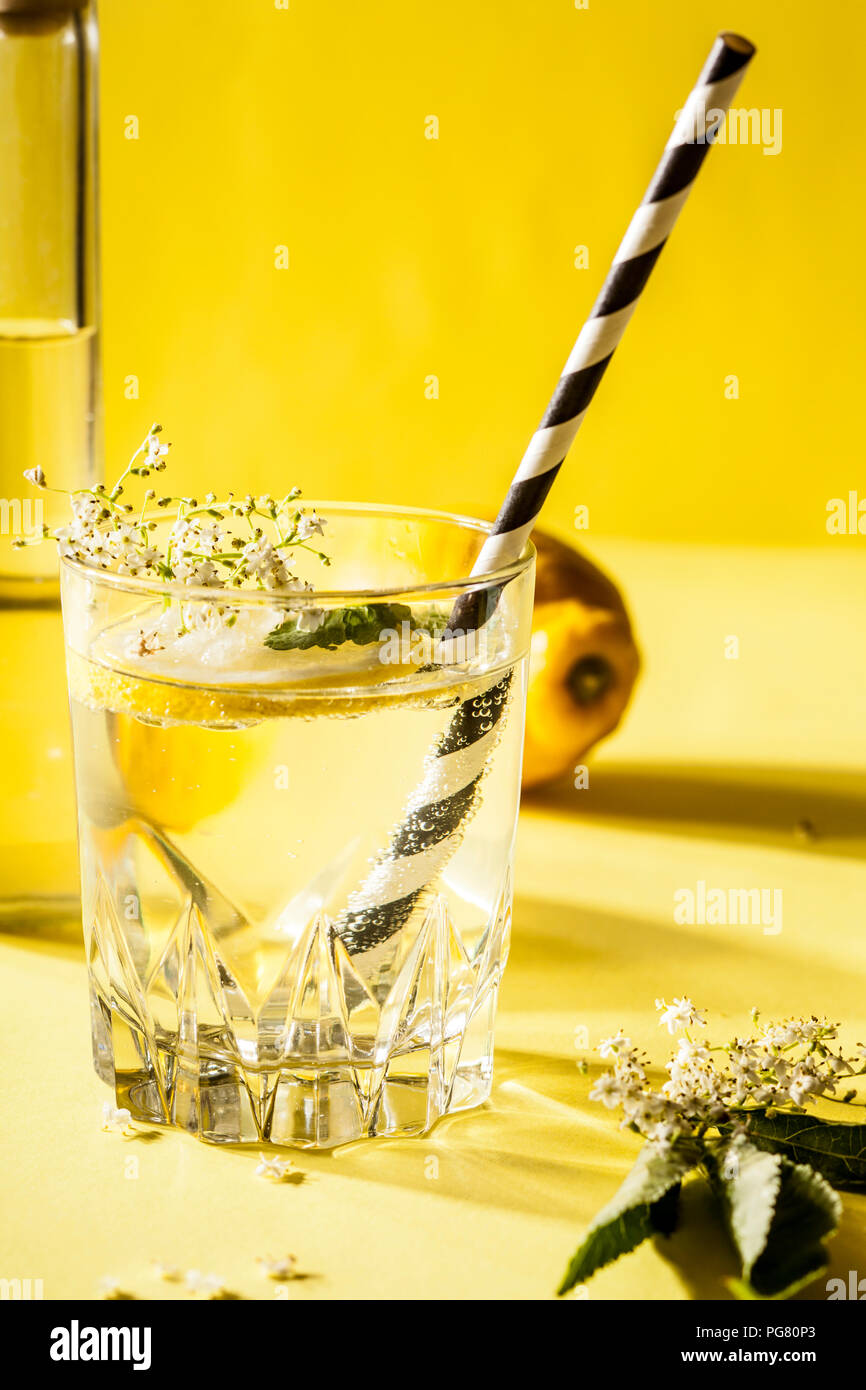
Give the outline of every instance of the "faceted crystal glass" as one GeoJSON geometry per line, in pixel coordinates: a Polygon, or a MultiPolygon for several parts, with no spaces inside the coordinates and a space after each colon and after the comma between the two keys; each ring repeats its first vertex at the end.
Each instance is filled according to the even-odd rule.
{"type": "Polygon", "coordinates": [[[331,586],[314,594],[208,590],[102,573],[65,560],[61,568],[79,819],[83,911],[96,1071],[136,1120],[178,1126],[208,1141],[328,1147],[370,1136],[423,1134],[444,1114],[478,1105],[490,1094],[495,1006],[510,935],[512,851],[518,803],[533,579],[533,551],[493,575],[468,579],[488,529],[481,523],[437,513],[318,503],[333,564],[324,572],[311,556],[307,579],[331,586]],[[295,633],[288,647],[272,633],[295,633]]]}

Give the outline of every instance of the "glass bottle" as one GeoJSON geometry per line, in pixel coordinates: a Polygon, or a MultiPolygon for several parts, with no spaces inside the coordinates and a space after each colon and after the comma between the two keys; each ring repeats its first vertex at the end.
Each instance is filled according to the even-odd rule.
{"type": "Polygon", "coordinates": [[[35,925],[38,919],[77,910],[72,781],[59,613],[57,556],[53,542],[14,548],[14,538],[30,539],[68,516],[66,499],[28,485],[23,471],[41,467],[50,486],[68,489],[90,485],[97,467],[99,424],[96,22],[93,0],[0,0],[0,651],[0,732],[4,746],[0,764],[0,927],[35,925]]]}

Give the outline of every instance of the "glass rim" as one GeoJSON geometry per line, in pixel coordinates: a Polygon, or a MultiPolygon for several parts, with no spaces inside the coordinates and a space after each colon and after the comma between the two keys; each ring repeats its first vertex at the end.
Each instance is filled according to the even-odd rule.
{"type": "MultiPolygon", "coordinates": [[[[400,587],[320,589],[304,592],[274,589],[218,588],[123,574],[95,567],[66,556],[60,556],[60,566],[89,581],[129,593],[158,598],[169,596],[184,602],[251,604],[271,603],[289,608],[352,601],[417,598],[447,591],[456,594],[469,593],[508,582],[528,570],[536,553],[534,543],[528,538],[516,560],[482,574],[447,578],[400,587]]],[[[461,513],[426,508],[345,501],[303,500],[302,506],[324,513],[327,509],[347,515],[365,515],[399,520],[403,518],[445,523],[488,536],[493,533],[493,523],[461,513]]],[[[148,512],[144,519],[169,520],[164,512],[148,512]]]]}

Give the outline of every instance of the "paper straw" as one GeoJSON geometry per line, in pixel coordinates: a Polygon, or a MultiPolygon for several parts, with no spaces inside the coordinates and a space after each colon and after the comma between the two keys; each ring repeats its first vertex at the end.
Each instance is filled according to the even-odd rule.
{"type": "MultiPolygon", "coordinates": [[[[592,399],[721,124],[756,48],[748,40],[732,33],[720,33],[671,133],[658,167],[620,245],[600,293],[566,363],[553,396],[519,466],[492,529],[473,567],[473,575],[489,574],[518,559],[592,399]]],[[[351,955],[374,962],[381,949],[408,920],[420,898],[458,848],[506,712],[511,678],[508,674],[482,693],[460,704],[442,740],[428,755],[423,779],[407,807],[404,819],[361,887],[352,896],[336,928],[351,955]]],[[[449,627],[469,631],[487,619],[478,609],[484,590],[457,600],[449,627]]]]}
{"type": "Polygon", "coordinates": [[[658,167],[620,245],[600,293],[562,371],[557,388],[515,474],[492,529],[474,565],[473,574],[488,574],[516,560],[522,551],[599,384],[632,315],[653,268],[687,198],[756,48],[748,40],[732,33],[720,33],[671,133],[658,167]]]}
{"type": "Polygon", "coordinates": [[[386,944],[408,920],[425,889],[435,879],[459,847],[465,824],[472,811],[478,788],[500,734],[511,685],[510,672],[484,691],[460,703],[440,741],[432,748],[426,760],[424,775],[406,808],[401,823],[363,884],[351,897],[346,911],[335,926],[350,955],[365,954],[368,967],[377,948],[386,944]]]}

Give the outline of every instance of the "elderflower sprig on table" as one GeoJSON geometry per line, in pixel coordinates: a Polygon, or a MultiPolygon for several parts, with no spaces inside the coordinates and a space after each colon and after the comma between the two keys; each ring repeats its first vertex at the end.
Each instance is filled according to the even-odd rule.
{"type": "MultiPolygon", "coordinates": [[[[154,423],[113,485],[100,484],[68,493],[73,520],[52,532],[47,526],[36,540],[54,537],[61,555],[104,571],[218,590],[253,587],[286,593],[312,593],[315,586],[295,576],[290,566],[293,551],[310,551],[325,566],[331,559],[309,542],[324,533],[324,520],[297,504],[301,489],[294,487],[280,499],[268,495],[237,498],[231,492],[223,501],[210,491],[201,503],[193,496],[159,495],[153,486],[147,486],[138,505],[126,499],[130,479],[145,479],[166,469],[170,445],[161,441],[162,426],[154,423]],[[156,537],[161,527],[153,515],[154,508],[173,513],[175,519],[163,543],[156,537]]],[[[25,471],[27,480],[44,491],[66,492],[50,487],[42,467],[25,471]]],[[[35,543],[29,538],[13,542],[18,545],[35,543]]]]}
{"type": "Polygon", "coordinates": [[[623,1111],[622,1127],[631,1128],[664,1150],[686,1135],[702,1138],[708,1131],[769,1106],[799,1111],[819,1097],[837,1098],[837,1087],[844,1078],[866,1074],[863,1054],[848,1058],[830,1046],[838,1037],[838,1026],[816,1016],[760,1025],[755,1033],[714,1048],[693,1039],[686,1029],[706,1026],[704,1018],[688,998],[674,998],[672,1005],[656,999],[660,1025],[679,1036],[676,1052],[664,1066],[669,1079],[657,1089],[649,1084],[646,1058],[622,1032],[602,1041],[597,1050],[604,1059],[613,1059],[613,1069],[600,1077],[590,1092],[590,1099],[623,1111]]]}
{"type": "Polygon", "coordinates": [[[613,1066],[594,1083],[589,1098],[623,1114],[621,1125],[647,1139],[621,1188],[595,1218],[569,1265],[558,1293],[566,1293],[651,1236],[670,1236],[679,1220],[679,1192],[684,1179],[702,1174],[708,1183],[739,1261],[739,1274],[726,1282],[738,1298],[785,1298],[812,1282],[827,1266],[826,1240],[837,1231],[842,1205],[833,1187],[866,1189],[866,1125],[832,1121],[805,1111],[818,1098],[850,1104],[858,1093],[851,1087],[837,1095],[842,1084],[866,1074],[866,1046],[847,1056],[839,1044],[837,1025],[815,1015],[761,1024],[757,1010],[752,1011],[753,1031],[718,1047],[689,1030],[707,1028],[705,1017],[686,996],[671,1001],[655,1000],[660,1025],[677,1038],[676,1050],[665,1065],[666,1081],[651,1083],[648,1059],[621,1030],[600,1042],[597,1052],[613,1066]]]}

